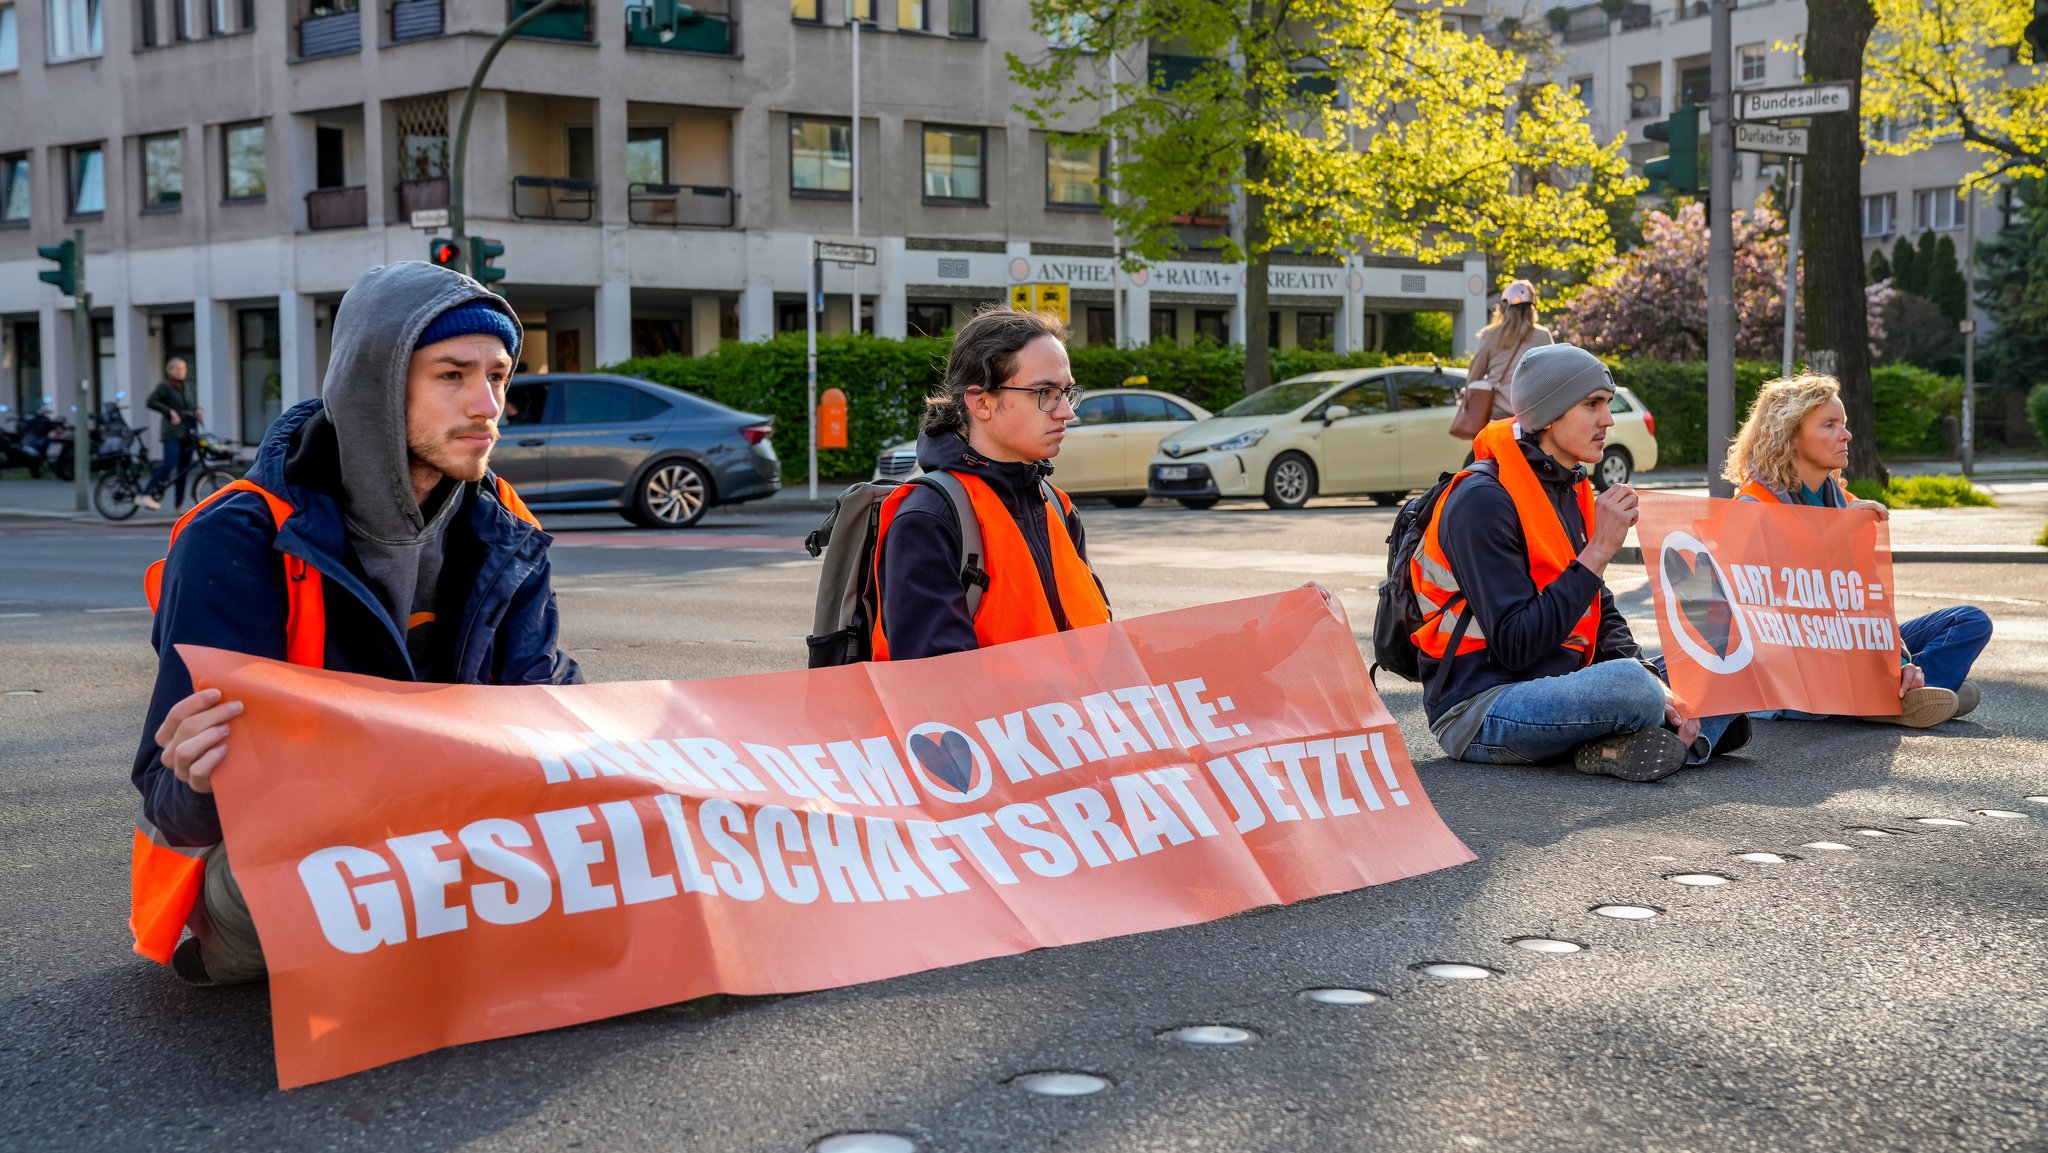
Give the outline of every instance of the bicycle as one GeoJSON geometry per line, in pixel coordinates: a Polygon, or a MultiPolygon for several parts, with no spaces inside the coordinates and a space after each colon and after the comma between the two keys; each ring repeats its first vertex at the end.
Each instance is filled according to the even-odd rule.
{"type": "MultiPolygon", "coordinates": [[[[138,441],[131,450],[114,458],[94,487],[93,500],[96,510],[106,519],[118,521],[134,516],[153,468],[147,448],[138,441]]],[[[178,472],[166,481],[165,490],[174,491],[181,485],[188,485],[195,506],[235,480],[235,474],[219,463],[233,458],[232,450],[214,439],[201,428],[194,427],[193,447],[178,472]]]]}

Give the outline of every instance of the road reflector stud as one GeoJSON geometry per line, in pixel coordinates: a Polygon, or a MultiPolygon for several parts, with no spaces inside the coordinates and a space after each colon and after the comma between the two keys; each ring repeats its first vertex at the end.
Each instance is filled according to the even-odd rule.
{"type": "Polygon", "coordinates": [[[1039,1095],[1058,1097],[1072,1097],[1092,1095],[1111,1087],[1111,1082],[1106,1078],[1090,1073],[1067,1071],[1042,1071],[1024,1074],[1012,1079],[1011,1085],[1039,1095]]]}
{"type": "Polygon", "coordinates": [[[1244,1043],[1254,1039],[1252,1031],[1237,1027],[1224,1025],[1200,1025],[1183,1027],[1170,1030],[1162,1035],[1165,1039],[1196,1045],[1231,1045],[1244,1043]]]}
{"type": "Polygon", "coordinates": [[[1310,989],[1303,991],[1302,995],[1305,999],[1319,1004],[1345,1006],[1356,1006],[1376,1003],[1384,999],[1384,995],[1375,991],[1360,989],[1331,987],[1310,989]]]}
{"type": "Polygon", "coordinates": [[[1944,817],[1916,817],[1910,819],[1916,823],[1932,826],[1949,827],[1968,827],[1971,823],[1959,819],[1944,817]]]}
{"type": "Polygon", "coordinates": [[[915,1153],[918,1148],[916,1141],[901,1134],[882,1132],[846,1132],[823,1138],[812,1146],[813,1153],[915,1153]]]}
{"type": "Polygon", "coordinates": [[[2016,811],[1999,809],[1978,809],[1972,811],[1981,816],[2018,820],[2028,818],[2028,814],[2016,811]]]}
{"type": "Polygon", "coordinates": [[[1851,846],[1842,843],[1830,841],[1806,842],[1799,847],[1828,851],[1851,851],[1851,846]]]}
{"type": "Polygon", "coordinates": [[[1508,943],[1518,948],[1534,952],[1549,954],[1567,954],[1581,951],[1586,947],[1579,943],[1567,940],[1535,936],[1509,938],[1508,943]]]}
{"type": "Polygon", "coordinates": [[[1480,966],[1454,962],[1429,962],[1410,966],[1414,970],[1435,978],[1446,980],[1480,980],[1500,975],[1497,971],[1480,966]]]}
{"type": "Polygon", "coordinates": [[[1754,851],[1750,852],[1741,852],[1734,855],[1739,859],[1750,863],[1761,864],[1773,864],[1784,863],[1800,859],[1795,856],[1791,856],[1765,851],[1754,851]]]}
{"type": "Polygon", "coordinates": [[[1662,915],[1663,909],[1651,906],[1623,904],[1606,904],[1593,907],[1592,912],[1603,917],[1626,920],[1646,920],[1662,915]]]}
{"type": "Polygon", "coordinates": [[[1711,887],[1725,885],[1731,883],[1731,879],[1723,875],[1712,873],[1695,872],[1670,874],[1664,878],[1677,884],[1695,887],[1711,887]]]}

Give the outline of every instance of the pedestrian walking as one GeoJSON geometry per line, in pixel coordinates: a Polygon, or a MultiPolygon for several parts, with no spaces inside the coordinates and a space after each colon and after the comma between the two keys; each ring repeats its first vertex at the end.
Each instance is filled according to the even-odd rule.
{"type": "Polygon", "coordinates": [[[135,948],[196,985],[259,980],[266,972],[262,949],[222,842],[212,778],[243,707],[214,690],[196,692],[176,646],[195,644],[406,682],[519,684],[578,683],[579,667],[559,648],[546,536],[511,488],[487,467],[522,330],[510,306],[469,277],[416,260],[372,269],[357,281],[336,311],[326,395],[289,408],[269,429],[248,476],[188,512],[174,528],[167,558],[149,573],[159,671],[131,779],[142,796],[132,862],[135,948]]]}
{"type": "Polygon", "coordinates": [[[1112,618],[1105,593],[1086,559],[1085,535],[1071,499],[1049,481],[1078,397],[1059,321],[1045,314],[995,307],[983,310],[960,329],[948,358],[943,392],[927,400],[918,447],[918,464],[927,473],[946,472],[959,479],[969,497],[986,553],[961,569],[963,535],[951,501],[941,490],[922,485],[904,485],[882,505],[875,559],[880,609],[873,630],[874,659],[912,659],[963,651],[1106,622],[1112,618]],[[971,610],[967,590],[971,583],[982,590],[971,610]]]}
{"type": "Polygon", "coordinates": [[[137,501],[152,510],[159,509],[165,484],[173,477],[177,478],[174,507],[181,507],[185,500],[184,458],[187,452],[197,452],[196,427],[203,416],[187,383],[189,368],[184,358],[173,356],[166,361],[163,380],[154,387],[147,401],[147,408],[160,414],[159,433],[162,457],[137,501]]]}
{"type": "Polygon", "coordinates": [[[1513,379],[1519,360],[1531,350],[1553,344],[1552,333],[1539,323],[1537,292],[1531,281],[1518,279],[1506,286],[1490,321],[1480,332],[1467,375],[1469,388],[1489,389],[1493,395],[1492,420],[1505,419],[1513,414],[1511,395],[1513,379]]]}

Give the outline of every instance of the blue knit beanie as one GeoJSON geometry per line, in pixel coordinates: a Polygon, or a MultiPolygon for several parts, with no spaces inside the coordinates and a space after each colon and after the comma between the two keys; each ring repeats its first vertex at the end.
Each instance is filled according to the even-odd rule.
{"type": "Polygon", "coordinates": [[[513,321],[497,308],[484,300],[470,300],[444,311],[425,328],[415,345],[414,351],[443,340],[470,335],[491,335],[500,338],[508,355],[517,356],[519,349],[519,332],[513,321]]]}

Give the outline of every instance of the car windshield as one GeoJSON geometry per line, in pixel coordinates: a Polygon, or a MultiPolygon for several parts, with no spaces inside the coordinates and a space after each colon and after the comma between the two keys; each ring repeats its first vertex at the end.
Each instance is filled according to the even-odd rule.
{"type": "Polygon", "coordinates": [[[1311,380],[1279,383],[1257,392],[1231,405],[1217,413],[1218,418],[1283,415],[1306,405],[1332,387],[1333,382],[1326,380],[1311,380]]]}

